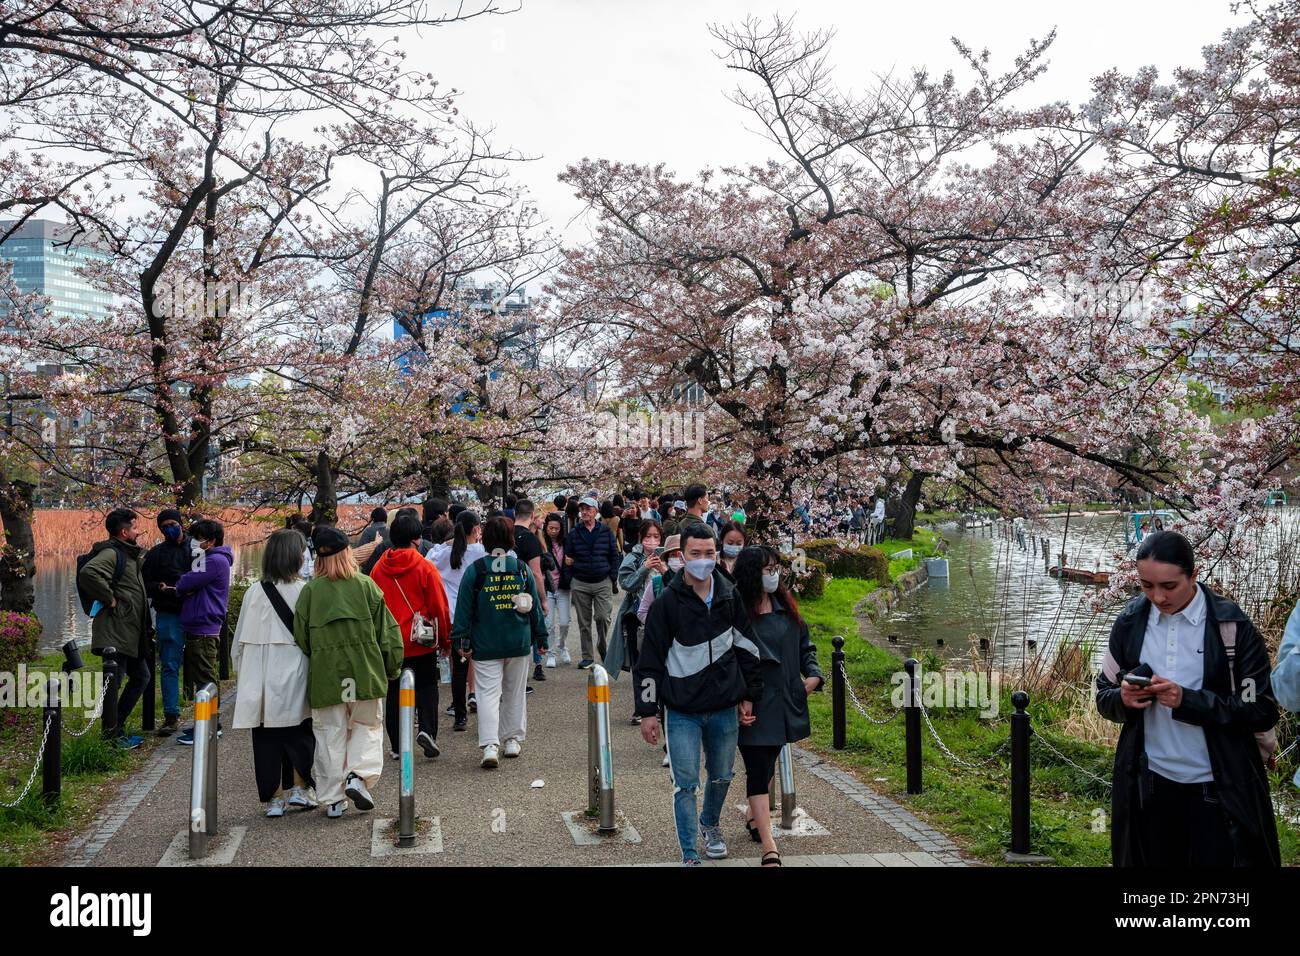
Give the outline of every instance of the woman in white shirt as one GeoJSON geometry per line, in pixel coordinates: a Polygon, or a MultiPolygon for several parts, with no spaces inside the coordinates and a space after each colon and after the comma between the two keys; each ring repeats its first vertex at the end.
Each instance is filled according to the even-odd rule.
{"type": "Polygon", "coordinates": [[[256,785],[268,817],[282,817],[287,805],[305,809],[317,807],[312,776],[315,743],[308,701],[308,662],[293,637],[293,609],[305,584],[300,575],[307,540],[296,530],[285,529],[273,532],[266,545],[261,562],[261,581],[249,588],[244,596],[233,640],[233,661],[238,677],[234,717],[234,728],[251,728],[256,785]]]}
{"type": "MultiPolygon", "coordinates": [[[[486,552],[481,542],[482,528],[480,520],[474,512],[465,509],[456,516],[453,540],[447,544],[435,545],[426,556],[436,567],[442,579],[452,620],[454,620],[460,583],[467,568],[486,552]]],[[[448,709],[454,718],[453,731],[465,731],[468,712],[476,709],[472,669],[472,662],[457,650],[452,651],[452,706],[448,709]]]]}

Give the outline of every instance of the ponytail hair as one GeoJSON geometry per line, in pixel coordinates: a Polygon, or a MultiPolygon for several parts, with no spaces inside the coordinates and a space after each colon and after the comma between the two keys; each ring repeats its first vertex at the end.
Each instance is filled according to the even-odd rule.
{"type": "Polygon", "coordinates": [[[453,569],[460,569],[468,546],[468,539],[474,528],[480,524],[479,518],[474,512],[467,509],[457,515],[449,566],[453,569]]]}

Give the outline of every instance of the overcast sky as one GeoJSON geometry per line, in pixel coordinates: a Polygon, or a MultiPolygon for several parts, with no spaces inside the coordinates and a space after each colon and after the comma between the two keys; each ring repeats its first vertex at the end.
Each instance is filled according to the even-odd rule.
{"type": "Polygon", "coordinates": [[[519,12],[431,30],[409,44],[416,65],[433,71],[445,85],[464,91],[458,105],[478,123],[496,125],[495,142],[541,157],[516,172],[554,227],[572,242],[586,235],[581,222],[570,224],[582,207],[555,177],[566,165],[585,156],[646,163],[663,162],[680,173],[766,157],[768,147],[746,128],[746,113],[725,98],[740,77],[717,60],[718,44],[708,32],[708,24],[736,22],[747,15],[796,14],[796,25],[806,30],[833,26],[838,32],[830,52],[839,86],[861,89],[875,73],[924,65],[935,75],[957,63],[949,38],[956,35],[973,49],[989,48],[996,72],[1003,72],[1030,41],[1057,28],[1048,71],[1035,85],[1040,100],[1086,100],[1091,77],[1114,65],[1127,73],[1150,63],[1166,75],[1174,66],[1199,64],[1201,47],[1235,22],[1226,0],[1166,2],[1095,0],[1085,3],[979,3],[933,0],[881,4],[804,0],[779,6],[748,0],[522,0],[519,12]]]}

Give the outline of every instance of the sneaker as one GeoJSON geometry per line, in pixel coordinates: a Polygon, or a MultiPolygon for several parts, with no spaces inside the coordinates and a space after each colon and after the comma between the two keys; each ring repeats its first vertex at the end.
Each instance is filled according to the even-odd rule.
{"type": "Polygon", "coordinates": [[[433,738],[427,731],[420,731],[416,737],[416,743],[423,751],[426,756],[431,759],[438,757],[441,752],[433,738]]]}
{"type": "Polygon", "coordinates": [[[661,766],[665,768],[670,768],[670,761],[668,755],[665,753],[662,760],[661,766]]]}
{"type": "Polygon", "coordinates": [[[273,797],[268,803],[265,815],[269,818],[278,818],[284,816],[286,808],[286,804],[284,799],[280,797],[273,797]]]}
{"type": "Polygon", "coordinates": [[[497,768],[499,763],[498,759],[499,755],[499,750],[497,745],[489,744],[484,747],[480,766],[486,769],[497,768]]]}
{"type": "Polygon", "coordinates": [[[164,723],[155,732],[156,736],[161,737],[168,737],[175,733],[179,726],[179,715],[170,715],[165,718],[164,723]]]}
{"type": "Polygon", "coordinates": [[[530,685],[526,685],[526,689],[525,691],[526,695],[534,693],[534,688],[530,685]]]}
{"type": "Polygon", "coordinates": [[[477,703],[475,694],[470,693],[467,698],[467,708],[470,713],[477,713],[477,703]]]}
{"type": "Polygon", "coordinates": [[[192,746],[194,743],[194,728],[191,727],[182,732],[176,739],[178,744],[188,746],[192,746]]]}
{"type": "Polygon", "coordinates": [[[330,804],[326,811],[327,818],[338,818],[342,816],[348,807],[346,800],[330,804]]]}
{"type": "Polygon", "coordinates": [[[720,825],[706,826],[700,821],[700,835],[705,845],[705,855],[711,859],[725,859],[727,855],[727,849],[720,825]]]}
{"type": "Polygon", "coordinates": [[[521,742],[514,738],[505,741],[502,751],[502,755],[507,758],[517,758],[521,752],[521,742]]]}
{"type": "Polygon", "coordinates": [[[132,750],[139,748],[143,741],[143,737],[134,735],[130,736],[124,735],[116,739],[115,744],[119,749],[132,750]]]}
{"type": "Polygon", "coordinates": [[[548,653],[545,662],[545,666],[550,669],[556,668],[557,662],[556,655],[553,653],[548,653]]]}
{"type": "Polygon", "coordinates": [[[580,660],[577,666],[578,669],[588,669],[593,665],[594,661],[591,659],[584,658],[580,660]]]}
{"type": "Polygon", "coordinates": [[[570,653],[565,647],[560,650],[559,662],[565,665],[570,665],[572,661],[570,653]]]}
{"type": "Polygon", "coordinates": [[[462,732],[467,729],[467,722],[465,719],[455,720],[453,727],[453,731],[462,732]]]}
{"type": "Polygon", "coordinates": [[[287,801],[288,806],[304,809],[314,809],[319,805],[316,799],[307,789],[300,787],[294,787],[289,790],[287,801]]]}
{"type": "Polygon", "coordinates": [[[444,713],[447,716],[455,718],[455,709],[454,705],[449,705],[445,708],[444,713]]]}
{"type": "Polygon", "coordinates": [[[697,857],[685,857],[683,860],[681,865],[685,867],[697,867],[702,866],[702,861],[697,857]]]}
{"type": "Polygon", "coordinates": [[[398,760],[400,757],[400,753],[395,750],[389,750],[389,756],[391,760],[398,760]]]}
{"type": "Polygon", "coordinates": [[[638,715],[635,714],[630,717],[629,723],[631,725],[641,725],[642,718],[638,715]]]}
{"type": "Polygon", "coordinates": [[[548,678],[546,678],[542,664],[537,664],[534,670],[533,679],[536,681],[544,681],[548,678]]]}
{"type": "Polygon", "coordinates": [[[360,777],[353,773],[349,773],[345,782],[345,793],[353,802],[358,810],[367,811],[374,809],[374,801],[360,777]]]}

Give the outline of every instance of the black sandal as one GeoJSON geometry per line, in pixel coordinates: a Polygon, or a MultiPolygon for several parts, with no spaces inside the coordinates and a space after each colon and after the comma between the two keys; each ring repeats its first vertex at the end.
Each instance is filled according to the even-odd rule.
{"type": "Polygon", "coordinates": [[[746,828],[753,842],[761,844],[761,839],[753,818],[747,817],[746,820],[746,828]]]}
{"type": "Polygon", "coordinates": [[[764,867],[773,866],[783,866],[782,860],[778,851],[772,850],[763,854],[760,866],[764,867]]]}

